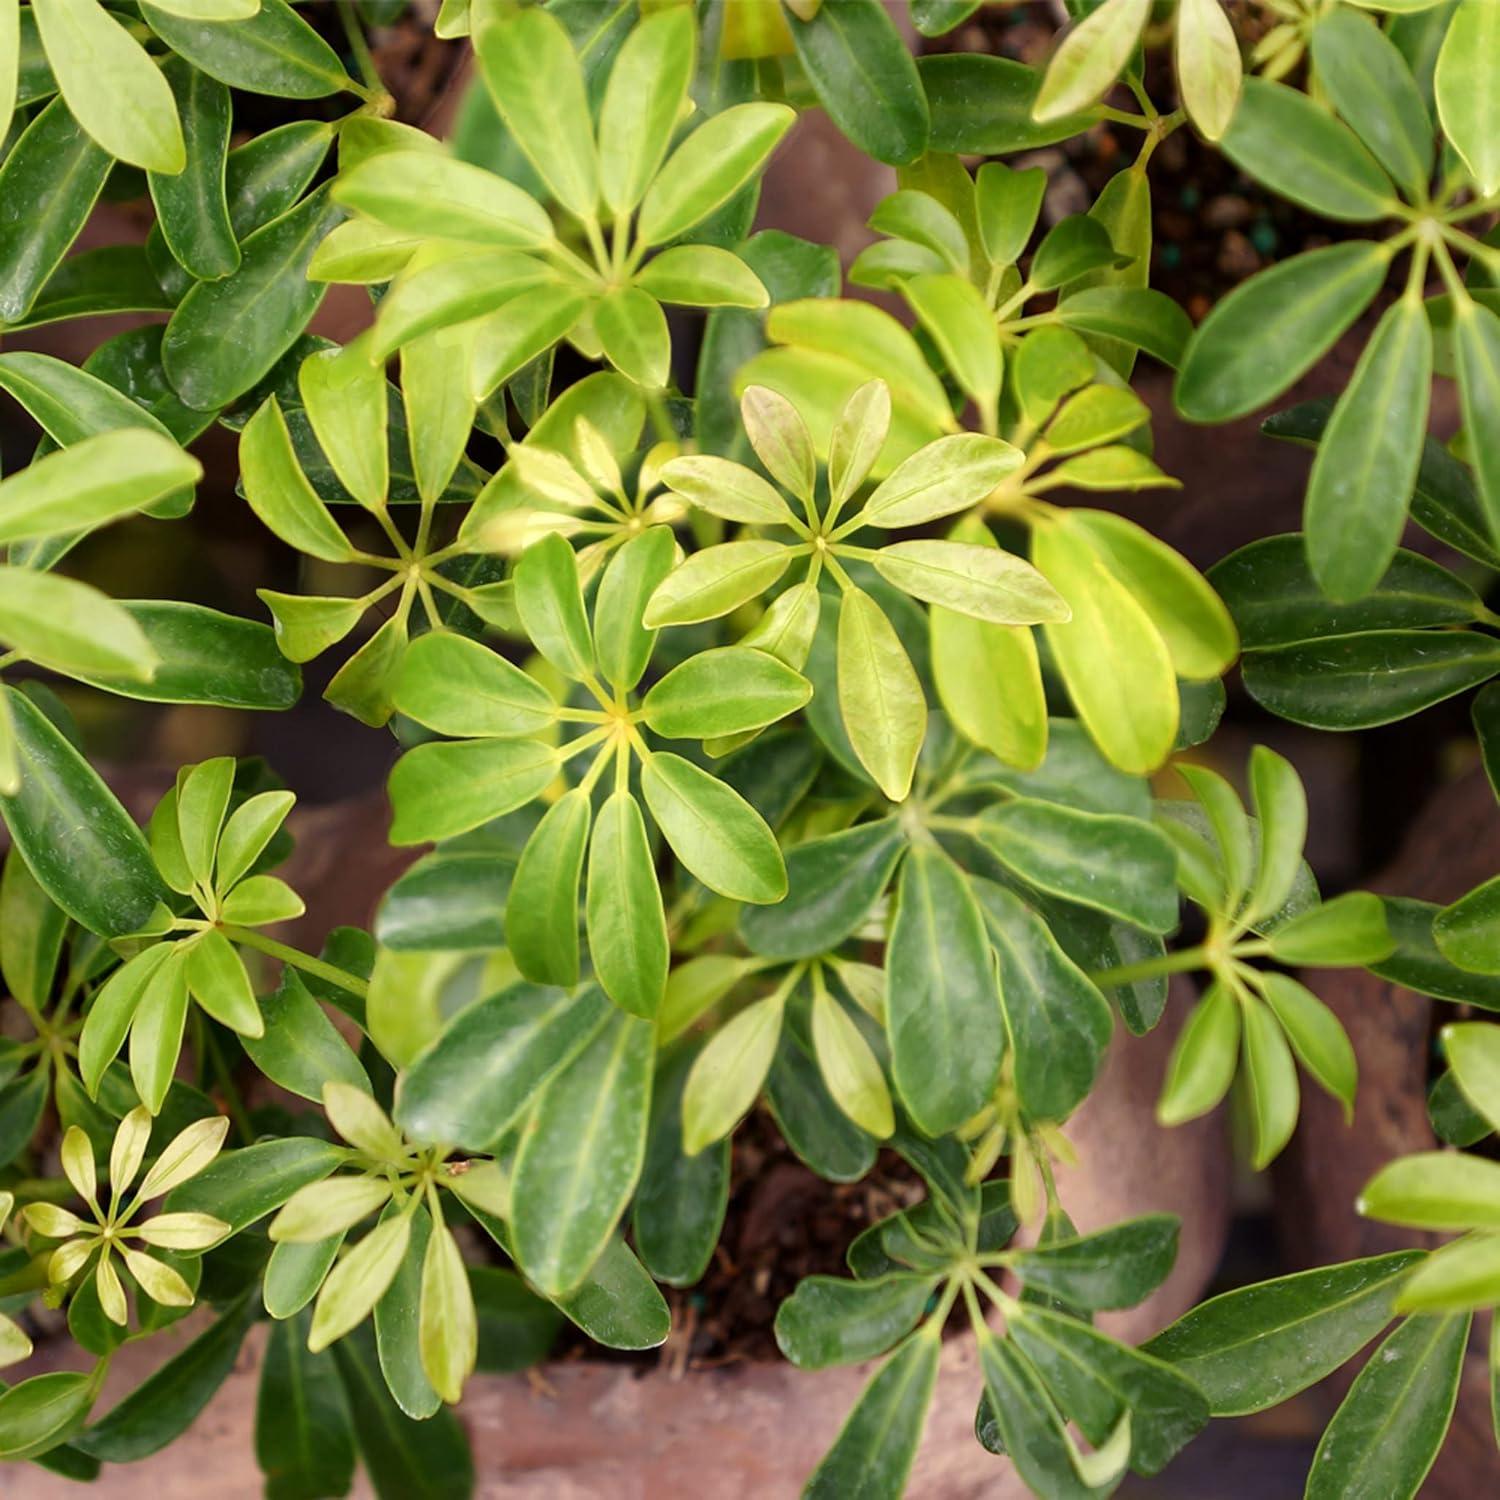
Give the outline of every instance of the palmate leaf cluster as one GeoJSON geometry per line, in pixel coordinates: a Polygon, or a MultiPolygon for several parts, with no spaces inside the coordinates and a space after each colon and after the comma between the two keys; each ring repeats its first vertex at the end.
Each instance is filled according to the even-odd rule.
{"type": "MultiPolygon", "coordinates": [[[[399,3],[293,8],[281,0],[0,0],[0,316],[7,330],[127,311],[162,320],[103,340],[79,367],[41,352],[0,353],[0,384],[42,431],[32,462],[0,480],[0,810],[11,838],[0,887],[0,1362],[30,1354],[35,1300],[62,1310],[86,1368],[0,1388],[0,1456],[81,1480],[160,1450],[195,1419],[265,1318],[255,1450],[271,1494],[343,1495],[362,1462],[380,1495],[472,1493],[474,1466],[454,1408],[472,1375],[541,1360],[565,1321],[610,1349],[654,1350],[672,1331],[665,1294],[702,1279],[726,1221],[736,1128],[763,1106],[796,1156],[829,1181],[855,1182],[890,1148],[922,1179],[925,1197],[858,1234],[843,1277],[809,1276],[778,1310],[776,1340],[802,1368],[880,1360],[806,1492],[899,1496],[936,1398],[943,1330],[961,1310],[978,1353],[975,1437],[1043,1500],[1102,1495],[1163,1468],[1212,1418],[1265,1410],[1334,1371],[1398,1319],[1323,1435],[1308,1496],[1415,1495],[1444,1438],[1474,1311],[1500,1303],[1500,1196],[1488,1161],[1446,1150],[1389,1163],[1365,1189],[1362,1213],[1458,1239],[1224,1292],[1134,1349],[1094,1325],[1164,1286],[1179,1224],[1160,1212],[1082,1228],[1069,1215],[1070,1122],[1116,1050],[1170,1018],[1178,1027],[1156,1117],[1168,1129],[1230,1102],[1256,1170],[1287,1147],[1308,1082],[1354,1111],[1360,1065],[1339,1018],[1294,971],[1357,965],[1439,999],[1500,1011],[1500,876],[1451,903],[1320,890],[1304,859],[1308,797],[1291,762],[1261,745],[1240,766],[1212,744],[1229,668],[1272,714],[1324,731],[1385,725],[1471,688],[1478,751],[1500,789],[1500,667],[1485,574],[1500,567],[1496,199],[1500,25],[1488,0],[1421,6],[1275,1],[1278,24],[1245,57],[1219,0],[1082,0],[1043,67],[961,52],[914,59],[880,0],[443,1],[435,35],[473,50],[474,78],[449,141],[396,121],[370,46],[399,3]],[[315,955],[286,941],[304,901],[276,871],[293,848],[294,797],[262,762],[219,756],[181,769],[141,826],[85,758],[70,707],[92,694],[260,711],[288,708],[325,652],[328,703],[394,740],[389,841],[425,851],[384,894],[370,932],[338,928],[315,955]],[[1221,422],[1274,402],[1374,305],[1374,330],[1342,394],[1272,415],[1267,433],[1314,449],[1302,534],[1261,537],[1203,573],[1140,522],[1174,503],[1136,375],[1164,366],[1181,417],[1221,422]],[[1152,158],[1172,131],[1191,128],[1261,187],[1342,228],[1230,291],[1198,326],[1151,282],[1152,158]],[[58,567],[184,516],[205,473],[185,448],[217,426],[237,435],[236,498],[297,560],[304,586],[259,587],[268,623],[176,601],[118,600],[58,567]],[[897,169],[846,280],[831,249],[754,225],[761,179],[802,110],[818,106],[860,151],[897,169]],[[1084,213],[1056,214],[1044,170],[1003,160],[1104,124],[1138,145],[1084,213]],[[214,1317],[140,1389],[96,1415],[111,1358],[205,1303],[214,1317]],[[73,250],[103,194],[150,203],[144,242],[73,250]],[[329,286],[368,289],[369,325],[341,346],[308,330],[329,286]],[[1447,443],[1427,433],[1432,376],[1455,381],[1463,429],[1447,443]],[[1407,517],[1464,559],[1452,568],[1400,547],[1407,517]],[[1169,44],[1174,107],[1152,100],[1145,60],[1169,44]],[[268,98],[293,117],[253,135],[268,98]]],[[[1496,1028],[1470,1019],[1446,1028],[1430,1113],[1446,1144],[1474,1148],[1500,1124],[1496,1028]]],[[[910,0],[921,35],[954,33],[973,0],[910,0]]]]}

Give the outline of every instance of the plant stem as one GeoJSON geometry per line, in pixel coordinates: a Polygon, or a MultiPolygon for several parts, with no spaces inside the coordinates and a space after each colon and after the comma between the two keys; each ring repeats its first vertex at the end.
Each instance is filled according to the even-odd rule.
{"type": "Polygon", "coordinates": [[[1154,958],[1090,973],[1089,977],[1094,984],[1103,987],[1118,987],[1142,980],[1209,966],[1209,958],[1206,947],[1201,944],[1154,958]]]}
{"type": "Polygon", "coordinates": [[[337,986],[362,999],[368,995],[368,982],[354,974],[271,938],[253,929],[226,924],[221,929],[226,937],[240,945],[254,949],[337,986]]]}

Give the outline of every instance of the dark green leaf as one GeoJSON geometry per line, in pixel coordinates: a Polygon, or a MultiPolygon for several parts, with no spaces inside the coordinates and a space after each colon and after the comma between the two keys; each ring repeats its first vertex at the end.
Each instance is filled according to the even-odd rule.
{"type": "Polygon", "coordinates": [[[333,1350],[348,1396],[361,1459],[379,1500],[470,1500],[474,1481],[473,1461],[465,1431],[451,1410],[443,1406],[425,1422],[415,1422],[402,1413],[387,1392],[379,1372],[371,1334],[359,1329],[335,1344],[333,1350]]]}
{"type": "Polygon", "coordinates": [[[174,51],[201,70],[233,88],[288,98],[307,99],[323,97],[350,86],[350,80],[331,47],[283,0],[262,0],[256,14],[242,21],[192,21],[142,0],[142,14],[155,33],[174,51]]]}
{"type": "Polygon", "coordinates": [[[1092,1310],[1127,1307],[1140,1303],[1166,1279],[1176,1258],[1180,1220],[1169,1214],[1153,1214],[1115,1224],[1097,1232],[1055,1242],[1015,1254],[1009,1264],[1029,1289],[1041,1290],[1073,1306],[1092,1310]]]}
{"type": "Polygon", "coordinates": [[[637,1017],[614,1011],[581,1051],[552,1076],[536,1104],[517,1157],[513,1181],[513,1229],[518,1261],[537,1288],[559,1297],[575,1290],[604,1250],[634,1190],[644,1159],[654,1057],[653,1026],[637,1017]]]}
{"type": "Polygon", "coordinates": [[[167,1196],[165,1210],[208,1213],[227,1222],[234,1234],[283,1205],[298,1189],[329,1176],[346,1157],[343,1148],[309,1136],[267,1140],[243,1149],[221,1153],[207,1168],[167,1196]]]}
{"type": "Polygon", "coordinates": [[[682,1149],[682,1089],[699,1048],[690,1042],[666,1054],[655,1075],[646,1156],[634,1203],[633,1238],[639,1254],[654,1277],[673,1286],[690,1286],[702,1278],[722,1230],[730,1182],[730,1141],[728,1136],[690,1157],[682,1149]]]}
{"type": "Polygon", "coordinates": [[[354,1432],[349,1403],[331,1350],[313,1355],[305,1349],[311,1314],[303,1312],[287,1322],[272,1325],[261,1370],[255,1417],[255,1448],[257,1461],[266,1479],[266,1500],[317,1500],[346,1493],[353,1478],[355,1462],[354,1432]]]}
{"type": "Polygon", "coordinates": [[[880,0],[839,0],[836,4],[820,7],[810,21],[791,13],[786,17],[802,68],[832,120],[860,149],[879,160],[894,164],[910,162],[926,150],[929,124],[928,106],[921,79],[907,46],[880,0]]]}
{"type": "Polygon", "coordinates": [[[1410,1317],[1387,1338],[1359,1374],[1322,1437],[1312,1461],[1306,1493],[1307,1500],[1343,1500],[1356,1495],[1378,1496],[1383,1500],[1413,1500],[1444,1442],[1458,1393],[1471,1321],[1469,1313],[1410,1317]]]}
{"type": "Polygon", "coordinates": [[[89,216],[111,166],[111,159],[77,124],[60,97],[45,107],[28,126],[0,166],[0,323],[22,323],[89,216]]]}
{"type": "Polygon", "coordinates": [[[785,1355],[801,1368],[812,1369],[858,1362],[880,1355],[911,1331],[923,1314],[937,1282],[935,1278],[898,1273],[868,1282],[828,1276],[812,1276],[802,1279],[791,1297],[778,1308],[775,1324],[777,1344],[785,1355]]]}
{"type": "Polygon", "coordinates": [[[206,280],[227,276],[239,265],[240,251],[226,199],[225,174],[231,124],[231,107],[228,89],[180,58],[169,58],[161,71],[173,90],[187,151],[186,167],[177,175],[147,174],[162,233],[175,259],[195,278],[206,280]]]}
{"type": "Polygon", "coordinates": [[[1402,1251],[1295,1274],[1221,1294],[1198,1306],[1143,1346],[1144,1351],[1176,1367],[1204,1391],[1215,1416],[1241,1415],[1276,1405],[1325,1376],[1349,1359],[1389,1322],[1400,1282],[1426,1252],[1402,1251]]]}
{"type": "Polygon", "coordinates": [[[242,1044],[256,1068],[274,1083],[314,1102],[321,1102],[323,1083],[336,1081],[369,1091],[369,1080],[353,1051],[314,999],[293,967],[284,966],[279,989],[258,999],[265,1030],[260,1038],[241,1037],[242,1044]]]}
{"type": "Polygon", "coordinates": [[[68,914],[91,930],[110,937],[142,928],[165,893],[136,825],[81,755],[27,697],[13,689],[1,689],[10,714],[21,771],[21,787],[14,796],[0,797],[0,809],[14,841],[43,890],[68,914]]]}
{"type": "Polygon", "coordinates": [[[254,1300],[248,1292],[221,1314],[218,1320],[139,1385],[100,1420],[73,1439],[74,1447],[110,1463],[134,1462],[160,1450],[186,1431],[232,1371],[255,1312],[254,1300]]]}
{"type": "Polygon", "coordinates": [[[1176,401],[1180,413],[1195,422],[1220,422],[1240,416],[1275,398],[1313,365],[1349,327],[1378,291],[1388,269],[1390,254],[1383,244],[1352,240],[1299,254],[1248,279],[1220,301],[1190,339],[1176,383],[1176,401]]]}
{"type": "Polygon", "coordinates": [[[1250,76],[1244,83],[1240,103],[1221,144],[1224,152],[1239,168],[1280,194],[1326,218],[1370,222],[1394,210],[1395,198],[1389,179],[1355,134],[1309,97],[1285,85],[1250,76]]]}
{"type": "Polygon", "coordinates": [[[1247,654],[1244,664],[1245,686],[1254,699],[1273,713],[1311,727],[1335,730],[1363,729],[1397,721],[1489,679],[1500,669],[1500,646],[1492,637],[1469,631],[1383,630],[1360,635],[1336,637],[1247,654]]]}
{"type": "Polygon", "coordinates": [[[306,279],[306,268],[319,241],[344,215],[322,188],[245,239],[240,267],[221,281],[194,285],[174,312],[163,339],[162,356],[166,372],[184,402],[199,409],[220,408],[255,385],[297,339],[322,301],[326,286],[306,279]]]}
{"type": "Polygon", "coordinates": [[[888,818],[795,845],[786,855],[787,895],[780,903],[750,908],[741,916],[741,931],[750,950],[769,957],[787,959],[808,958],[834,949],[859,927],[886,888],[907,841],[898,821],[888,818]]]}
{"type": "Polygon", "coordinates": [[[1169,932],[1177,922],[1176,855],[1164,835],[1139,819],[1087,812],[1022,797],[987,812],[978,823],[977,834],[994,855],[1032,885],[1079,904],[1101,910],[1156,933],[1169,932]]]}
{"type": "Polygon", "coordinates": [[[902,872],[888,950],[887,1023],[895,1084],[917,1125],[934,1136],[954,1129],[986,1103],[999,1069],[1005,1041],[992,956],[979,907],[962,873],[945,854],[929,845],[913,849],[902,872]]]}
{"type": "Polygon", "coordinates": [[[984,155],[1005,155],[1063,141],[1089,128],[1095,118],[1092,111],[1066,115],[1039,124],[1032,115],[1041,80],[1040,71],[1012,59],[968,53],[923,57],[917,67],[930,106],[931,124],[928,142],[929,151],[984,155]]]}
{"type": "Polygon", "coordinates": [[[544,1084],[591,1040],[611,1009],[598,987],[592,984],[575,994],[545,986],[521,982],[467,1006],[450,1020],[438,1037],[410,1065],[404,1075],[395,1114],[404,1131],[418,1140],[456,1143],[477,1151],[489,1147],[536,1097],[544,1084]]]}
{"type": "Polygon", "coordinates": [[[1398,300],[1382,316],[1333,412],[1314,461],[1305,510],[1306,542],[1312,569],[1324,591],[1334,600],[1356,600],[1380,584],[1397,550],[1425,439],[1432,370],[1432,330],[1419,295],[1413,293],[1398,300]]]}
{"type": "Polygon", "coordinates": [[[1091,1089],[1113,1032],[1113,1013],[1096,987],[1062,950],[1041,917],[1008,890],[986,879],[972,881],[998,965],[1000,996],[1014,1059],[1015,1087],[1027,1115],[1036,1121],[1065,1119],[1091,1089]]]}
{"type": "Polygon", "coordinates": [[[1440,564],[1405,550],[1397,550],[1386,572],[1371,591],[1352,603],[1336,603],[1323,594],[1309,567],[1301,536],[1294,533],[1264,538],[1234,552],[1210,569],[1206,576],[1233,613],[1244,651],[1250,651],[1337,636],[1384,630],[1471,623],[1481,617],[1484,605],[1468,584],[1440,564]]]}
{"type": "Polygon", "coordinates": [[[940,1331],[931,1323],[892,1355],[866,1386],[834,1444],[811,1477],[803,1493],[807,1500],[899,1500],[920,1442],[937,1377],[941,1346],[940,1331]]]}

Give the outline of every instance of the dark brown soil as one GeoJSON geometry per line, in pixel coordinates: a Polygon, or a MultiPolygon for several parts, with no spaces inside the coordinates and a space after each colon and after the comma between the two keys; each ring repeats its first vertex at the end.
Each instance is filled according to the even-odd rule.
{"type": "Polygon", "coordinates": [[[917,1175],[894,1152],[882,1151],[868,1176],[852,1184],[829,1183],[816,1175],[792,1153],[767,1112],[758,1109],[737,1129],[733,1144],[731,1191],[723,1231],[706,1274],[696,1286],[682,1290],[662,1288],[672,1309],[672,1332],[665,1346],[642,1354],[606,1352],[569,1324],[552,1354],[555,1359],[598,1359],[665,1366],[674,1372],[781,1358],[771,1329],[777,1309],[805,1275],[848,1275],[845,1253],[852,1240],[869,1225],[923,1199],[926,1191],[917,1175]]]}

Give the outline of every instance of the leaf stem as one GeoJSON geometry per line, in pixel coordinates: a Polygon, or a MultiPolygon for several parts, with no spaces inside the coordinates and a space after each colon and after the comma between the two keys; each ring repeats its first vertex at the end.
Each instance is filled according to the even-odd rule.
{"type": "Polygon", "coordinates": [[[256,930],[225,923],[220,929],[231,941],[258,951],[335,985],[362,999],[367,998],[369,982],[345,970],[264,935],[256,930]]]}
{"type": "Polygon", "coordinates": [[[1153,958],[1090,973],[1088,978],[1099,987],[1117,987],[1134,983],[1138,981],[1210,966],[1210,957],[1206,945],[1200,944],[1153,958]]]}

